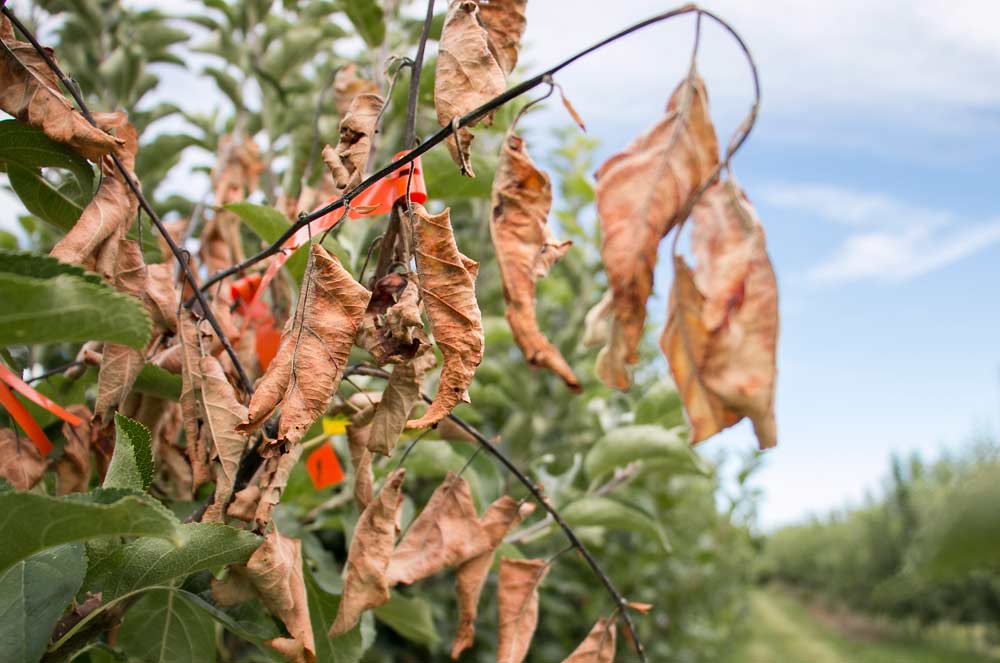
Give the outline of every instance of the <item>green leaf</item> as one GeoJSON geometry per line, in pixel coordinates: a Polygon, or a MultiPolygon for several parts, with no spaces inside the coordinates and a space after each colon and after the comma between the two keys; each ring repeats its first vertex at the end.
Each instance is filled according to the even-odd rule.
{"type": "Polygon", "coordinates": [[[133,389],[138,392],[151,395],[170,400],[179,400],[182,380],[180,375],[173,374],[160,367],[153,364],[145,364],[136,379],[133,389]]]}
{"type": "Polygon", "coordinates": [[[234,105],[237,110],[243,108],[243,101],[242,94],[239,83],[229,74],[225,71],[214,67],[205,67],[202,72],[212,78],[221,92],[226,95],[234,105]]]}
{"type": "MultiPolygon", "coordinates": [[[[265,242],[269,244],[273,243],[289,228],[291,224],[284,214],[273,208],[245,202],[226,204],[226,209],[238,215],[245,224],[265,242]]],[[[284,266],[290,272],[297,282],[301,282],[308,259],[308,253],[304,246],[298,249],[289,257],[284,266]]]]}
{"type": "Polygon", "coordinates": [[[147,343],[151,330],[151,321],[141,302],[137,299],[117,292],[109,285],[90,282],[82,278],[64,274],[47,279],[0,273],[0,342],[0,346],[101,340],[119,343],[140,349],[147,343]]]}
{"type": "Polygon", "coordinates": [[[400,635],[408,640],[421,644],[429,648],[440,642],[440,637],[435,628],[433,620],[431,604],[422,598],[412,598],[394,594],[387,603],[374,609],[376,619],[386,624],[400,635]]]}
{"type": "Polygon", "coordinates": [[[93,537],[110,536],[151,536],[183,543],[182,532],[176,517],[158,502],[149,497],[114,491],[96,491],[83,495],[56,497],[20,492],[0,493],[0,542],[0,571],[38,552],[63,544],[84,541],[93,537]]]}
{"type": "Polygon", "coordinates": [[[121,489],[143,491],[148,489],[153,477],[153,466],[150,431],[142,424],[116,412],[115,417],[116,438],[114,452],[103,483],[105,489],[121,489]]]}
{"type": "Polygon", "coordinates": [[[329,637],[328,631],[336,616],[341,597],[325,592],[319,585],[306,564],[303,564],[303,571],[308,601],[311,625],[313,629],[318,663],[357,663],[373,640],[373,633],[367,638],[364,630],[372,631],[371,619],[367,612],[358,626],[339,637],[329,637]]]}
{"type": "Polygon", "coordinates": [[[30,212],[51,225],[65,232],[72,228],[84,211],[85,205],[72,197],[60,186],[54,184],[44,177],[40,170],[25,168],[16,164],[7,164],[7,174],[11,187],[24,205],[30,212]]]}
{"type": "Polygon", "coordinates": [[[646,390],[638,401],[635,408],[635,424],[655,424],[668,428],[683,426],[685,423],[680,396],[673,384],[667,381],[659,381],[646,390]]]}
{"type": "Polygon", "coordinates": [[[71,149],[50,139],[40,130],[31,127],[16,120],[0,120],[0,169],[13,164],[29,169],[52,167],[69,171],[78,182],[80,192],[89,195],[93,190],[94,173],[93,168],[88,161],[71,149]]]}
{"type": "Polygon", "coordinates": [[[571,527],[605,527],[611,529],[632,531],[658,540],[666,552],[670,552],[671,548],[663,528],[653,519],[638,509],[605,497],[592,496],[583,498],[571,503],[562,509],[562,516],[571,527]]]}
{"type": "Polygon", "coordinates": [[[40,660],[51,637],[53,628],[66,607],[80,589],[86,569],[85,556],[80,544],[69,544],[39,553],[17,563],[0,575],[0,649],[3,653],[3,660],[12,663],[33,663],[40,660]]]}
{"type": "Polygon", "coordinates": [[[27,252],[0,250],[0,272],[36,278],[49,278],[64,274],[80,277],[87,281],[99,284],[103,283],[100,275],[85,270],[79,266],[63,263],[55,258],[48,255],[40,255],[27,252]]]}
{"type": "Polygon", "coordinates": [[[386,31],[383,11],[379,3],[374,0],[347,0],[343,5],[344,11],[368,46],[373,47],[381,45],[385,38],[386,31]]]}
{"type": "Polygon", "coordinates": [[[112,554],[102,559],[88,570],[88,590],[102,592],[105,601],[148,586],[169,584],[173,580],[201,570],[217,570],[229,564],[244,564],[260,544],[260,537],[246,530],[241,530],[218,523],[190,523],[179,526],[179,532],[185,543],[179,547],[159,538],[143,537],[117,547],[112,554]]]}
{"type": "Polygon", "coordinates": [[[707,473],[704,464],[682,437],[677,429],[670,430],[656,425],[637,425],[617,428],[597,441],[587,454],[584,463],[585,471],[593,482],[617,468],[625,466],[632,462],[650,459],[666,460],[670,462],[670,468],[678,473],[707,473]]]}
{"type": "Polygon", "coordinates": [[[116,642],[131,660],[153,663],[212,663],[216,660],[215,627],[213,620],[210,616],[171,590],[159,589],[147,592],[128,610],[118,632],[116,642]]]}
{"type": "Polygon", "coordinates": [[[262,624],[251,624],[244,621],[239,621],[224,611],[212,605],[197,595],[181,589],[175,589],[175,594],[214,619],[235,635],[242,638],[263,648],[265,640],[276,637],[277,633],[267,628],[262,624]],[[255,627],[257,632],[250,629],[255,627]]]}

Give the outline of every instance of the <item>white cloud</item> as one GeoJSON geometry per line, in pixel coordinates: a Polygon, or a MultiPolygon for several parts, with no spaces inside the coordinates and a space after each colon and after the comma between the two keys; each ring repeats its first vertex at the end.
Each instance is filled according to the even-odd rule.
{"type": "Polygon", "coordinates": [[[976,223],[964,222],[948,211],[912,205],[887,194],[862,192],[844,188],[821,185],[772,185],[763,188],[761,199],[768,204],[851,227],[852,232],[834,252],[808,272],[813,283],[826,284],[871,279],[892,282],[905,281],[961,260],[1000,241],[1000,217],[976,223]]]}

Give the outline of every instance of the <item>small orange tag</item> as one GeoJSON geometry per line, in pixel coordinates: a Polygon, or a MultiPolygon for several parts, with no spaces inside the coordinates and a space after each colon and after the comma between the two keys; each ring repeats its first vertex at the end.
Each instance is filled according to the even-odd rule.
{"type": "Polygon", "coordinates": [[[326,442],[308,456],[306,466],[315,489],[319,490],[329,486],[336,485],[344,480],[344,473],[338,458],[331,444],[326,442]]]}

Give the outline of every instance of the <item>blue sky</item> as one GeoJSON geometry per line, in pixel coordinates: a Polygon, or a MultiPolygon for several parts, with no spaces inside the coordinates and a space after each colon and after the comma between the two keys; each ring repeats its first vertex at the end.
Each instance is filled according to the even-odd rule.
{"type": "MultiPolygon", "coordinates": [[[[782,320],[777,407],[780,446],[769,453],[756,481],[764,491],[761,520],[766,529],[857,501],[880,484],[892,452],[923,451],[932,454],[977,430],[997,429],[1000,319],[994,293],[1000,274],[1000,212],[996,168],[1000,161],[1000,49],[994,27],[1000,23],[1000,2],[949,0],[884,0],[875,8],[863,0],[721,1],[706,5],[742,32],[762,72],[763,102],[759,124],[733,165],[767,229],[771,256],[779,278],[782,320]]],[[[650,28],[576,64],[556,77],[601,143],[600,157],[609,156],[659,117],[668,96],[687,67],[693,23],[687,18],[650,28]]],[[[663,1],[531,0],[523,72],[529,73],[638,20],[669,8],[663,1]]],[[[705,23],[700,58],[720,136],[728,136],[749,105],[751,88],[741,53],[717,27],[705,23]]],[[[742,424],[704,444],[709,454],[741,451],[754,445],[749,425],[742,424]]],[[[652,325],[663,322],[670,274],[661,268],[651,309],[652,325]]],[[[558,103],[526,120],[539,130],[568,123],[558,103]]],[[[224,102],[208,93],[190,96],[201,106],[224,102]]],[[[15,209],[0,199],[0,226],[15,209]]],[[[178,83],[174,73],[164,84],[178,83]]]]}
{"type": "MultiPolygon", "coordinates": [[[[779,447],[768,453],[756,483],[765,491],[760,520],[767,529],[860,501],[886,474],[890,453],[917,450],[933,455],[979,430],[996,431],[1000,400],[998,392],[1000,316],[993,293],[1000,275],[1000,212],[995,171],[1000,157],[1000,46],[989,32],[1000,17],[996,2],[887,1],[874,10],[864,1],[731,2],[707,5],[739,29],[758,61],[764,93],[760,122],[735,162],[735,172],[763,219],[780,287],[782,321],[777,402],[779,447]]],[[[653,27],[557,76],[595,136],[602,138],[602,155],[613,153],[657,118],[670,91],[682,75],[691,48],[692,20],[680,18],[675,25],[653,27]]],[[[529,3],[529,61],[548,63],[608,32],[665,9],[665,3],[642,0],[613,3],[582,0],[568,13],[560,3],[529,3]]],[[[705,23],[700,62],[721,136],[729,134],[750,101],[750,87],[740,54],[717,28],[705,23]]],[[[708,454],[732,452],[754,445],[746,422],[704,444],[708,454]]],[[[660,268],[651,317],[661,322],[671,274],[660,268]]]]}

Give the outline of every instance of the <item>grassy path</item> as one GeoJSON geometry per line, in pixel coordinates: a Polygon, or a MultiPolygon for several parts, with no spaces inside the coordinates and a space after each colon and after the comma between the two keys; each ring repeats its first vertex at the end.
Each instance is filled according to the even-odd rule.
{"type": "Polygon", "coordinates": [[[872,641],[852,638],[816,620],[804,607],[791,597],[770,590],[757,590],[752,594],[751,615],[752,635],[736,649],[727,663],[983,663],[983,658],[978,655],[946,650],[927,643],[897,640],[887,641],[872,641]]]}

